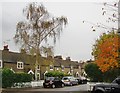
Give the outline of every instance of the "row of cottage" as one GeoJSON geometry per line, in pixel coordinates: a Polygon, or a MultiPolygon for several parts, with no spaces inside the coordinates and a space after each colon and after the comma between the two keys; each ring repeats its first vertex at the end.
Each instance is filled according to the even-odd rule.
{"type": "MultiPolygon", "coordinates": [[[[58,71],[68,74],[73,75],[77,77],[81,75],[82,72],[81,63],[80,63],[76,61],[71,61],[70,57],[67,57],[64,61],[61,56],[50,57],[49,55],[49,57],[45,57],[39,56],[39,60],[37,68],[38,79],[44,79],[45,73],[49,72],[50,71],[58,71]]],[[[33,74],[34,77],[35,71],[35,54],[34,56],[26,54],[26,53],[21,51],[20,53],[14,52],[9,51],[8,46],[4,46],[4,49],[2,50],[0,50],[0,55],[1,53],[0,60],[0,68],[9,68],[14,72],[24,72],[29,74],[33,74]]]]}

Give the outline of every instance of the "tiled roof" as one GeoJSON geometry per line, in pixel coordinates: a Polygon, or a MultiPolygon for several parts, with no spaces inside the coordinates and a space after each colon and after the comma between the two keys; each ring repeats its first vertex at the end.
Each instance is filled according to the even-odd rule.
{"type": "MultiPolygon", "coordinates": [[[[26,53],[20,53],[12,52],[5,50],[0,50],[1,53],[2,51],[2,60],[6,62],[15,63],[18,61],[21,61],[25,63],[26,64],[35,64],[35,56],[24,54],[26,53]]],[[[81,65],[77,62],[76,62],[68,60],[64,60],[61,58],[57,58],[47,57],[49,58],[43,57],[39,57],[39,64],[42,65],[47,65],[48,66],[52,64],[52,65],[60,67],[59,66],[65,65],[63,66],[68,67],[72,66],[75,67],[79,65],[81,65]]]]}

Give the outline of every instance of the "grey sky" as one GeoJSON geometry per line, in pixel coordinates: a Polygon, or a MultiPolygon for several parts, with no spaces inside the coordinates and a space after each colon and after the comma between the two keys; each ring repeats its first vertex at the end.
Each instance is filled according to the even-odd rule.
{"type": "MultiPolygon", "coordinates": [[[[45,2],[43,3],[49,12],[55,16],[61,16],[63,15],[67,17],[68,19],[68,24],[66,28],[64,29],[62,34],[60,40],[57,40],[57,42],[55,46],[55,55],[62,55],[63,57],[64,58],[68,56],[70,56],[72,60],[86,60],[92,58],[91,53],[92,49],[92,45],[95,43],[96,37],[97,39],[99,35],[104,32],[103,28],[102,31],[99,30],[95,32],[92,32],[91,27],[92,26],[88,23],[82,23],[83,20],[89,21],[95,23],[99,22],[104,23],[105,23],[105,17],[102,16],[102,9],[101,11],[102,4],[99,4],[95,2],[94,3],[92,2],[45,2]]],[[[0,17],[1,22],[2,26],[2,40],[0,45],[0,49],[3,49],[4,41],[7,43],[8,43],[10,51],[19,51],[19,46],[15,46],[13,39],[12,39],[15,33],[16,23],[22,20],[24,20],[25,16],[24,18],[22,11],[24,7],[28,4],[27,3],[19,2],[5,2],[7,3],[2,3],[2,8],[0,7],[2,10],[2,18],[0,17]]]]}

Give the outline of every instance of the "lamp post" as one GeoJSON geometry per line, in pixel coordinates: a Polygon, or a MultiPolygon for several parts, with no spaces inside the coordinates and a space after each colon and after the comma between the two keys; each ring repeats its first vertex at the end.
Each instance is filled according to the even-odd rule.
{"type": "Polygon", "coordinates": [[[120,49],[119,48],[120,44],[119,46],[120,42],[120,0],[119,0],[118,5],[118,33],[117,31],[118,35],[118,63],[120,60],[120,49]]]}
{"type": "Polygon", "coordinates": [[[118,35],[120,35],[120,0],[119,0],[118,5],[118,35]]]}

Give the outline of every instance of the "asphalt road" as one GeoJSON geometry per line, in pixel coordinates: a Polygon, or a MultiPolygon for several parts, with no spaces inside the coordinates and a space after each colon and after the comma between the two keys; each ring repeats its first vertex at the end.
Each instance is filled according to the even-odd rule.
{"type": "Polygon", "coordinates": [[[53,89],[49,88],[44,88],[40,87],[34,88],[30,88],[16,89],[4,89],[3,88],[2,93],[90,93],[86,91],[88,90],[88,85],[87,84],[83,84],[83,85],[72,86],[68,86],[63,88],[57,88],[53,89]]]}

